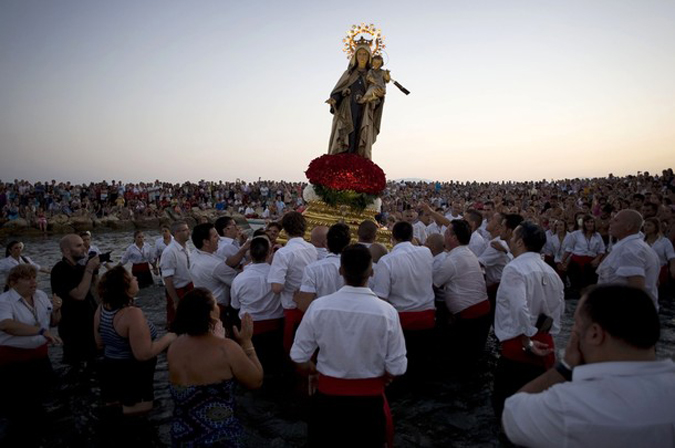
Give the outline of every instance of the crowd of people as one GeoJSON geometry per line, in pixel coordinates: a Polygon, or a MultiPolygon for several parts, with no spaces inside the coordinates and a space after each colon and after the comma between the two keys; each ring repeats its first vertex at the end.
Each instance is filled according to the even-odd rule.
{"type": "MultiPolygon", "coordinates": [[[[527,446],[588,444],[612,436],[612,446],[626,446],[648,439],[653,446],[673,446],[675,370],[672,360],[656,361],[654,347],[659,338],[659,302],[671,301],[675,266],[673,205],[675,180],[671,169],[662,174],[560,182],[467,184],[389,183],[378,223],[366,220],[360,224],[355,239],[345,223],[315,227],[306,241],[307,224],[301,213],[288,206],[280,218],[249,235],[229,215],[191,227],[177,219],[150,248],[139,231],[124,256],[133,271],[107,263],[83,240],[89,235],[65,235],[59,243],[63,257],[51,270],[52,299],[36,288],[37,266],[17,249],[7,249],[7,292],[0,296],[0,384],[10,405],[26,411],[11,414],[21,433],[44,391],[33,387],[35,380],[46,386],[52,380],[47,345],[62,342],[64,361],[91,375],[87,367],[98,362],[103,403],[129,417],[149,412],[153,405],[153,378],[157,355],[167,350],[171,396],[175,402],[171,436],[176,446],[241,445],[243,432],[235,410],[234,384],[256,389],[266,382],[288,385],[304,381],[312,398],[308,432],[308,446],[392,446],[395,423],[385,395],[427,381],[431,367],[461,380],[475,374],[491,331],[500,343],[492,394],[494,411],[510,441],[527,446]],[[163,337],[134,302],[141,278],[151,271],[160,275],[165,289],[167,330],[163,337]],[[566,298],[581,297],[574,316],[574,326],[563,355],[557,357],[553,336],[560,333],[566,298]],[[391,228],[391,248],[375,242],[379,226],[391,228]],[[609,403],[603,393],[618,390],[632,398],[609,403]],[[590,397],[581,407],[575,397],[590,397]]],[[[215,186],[204,183],[180,196],[202,197],[215,186]]],[[[237,189],[248,188],[247,202],[256,188],[240,182],[237,189]]],[[[292,190],[300,197],[301,184],[285,184],[292,190]]]]}

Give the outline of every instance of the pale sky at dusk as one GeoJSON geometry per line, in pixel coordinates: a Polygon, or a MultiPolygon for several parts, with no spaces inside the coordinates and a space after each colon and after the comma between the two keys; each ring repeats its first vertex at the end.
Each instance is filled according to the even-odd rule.
{"type": "Polygon", "coordinates": [[[2,0],[0,8],[0,179],[83,181],[119,179],[124,181],[247,180],[304,180],[308,162],[326,152],[332,117],[324,101],[349,62],[342,51],[342,38],[353,23],[375,23],[385,35],[387,65],[393,77],[413,93],[406,97],[392,85],[388,86],[381,132],[373,149],[373,160],[383,168],[389,179],[410,178],[493,181],[619,175],[675,167],[675,1],[517,1],[361,2],[361,7],[345,8],[350,2],[291,1],[287,2],[179,1],[71,1],[2,0]]]}

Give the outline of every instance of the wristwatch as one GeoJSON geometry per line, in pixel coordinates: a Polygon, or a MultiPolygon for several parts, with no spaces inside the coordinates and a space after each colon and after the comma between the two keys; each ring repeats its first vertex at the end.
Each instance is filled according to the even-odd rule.
{"type": "Polygon", "coordinates": [[[572,373],[573,369],[563,360],[559,360],[554,367],[557,372],[567,381],[571,381],[572,379],[572,373]]]}
{"type": "Polygon", "coordinates": [[[38,333],[39,336],[43,336],[46,331],[46,329],[45,328],[41,328],[38,333]]]}
{"type": "Polygon", "coordinates": [[[534,343],[531,339],[530,339],[527,344],[527,345],[522,348],[524,352],[529,353],[533,353],[534,343]]]}

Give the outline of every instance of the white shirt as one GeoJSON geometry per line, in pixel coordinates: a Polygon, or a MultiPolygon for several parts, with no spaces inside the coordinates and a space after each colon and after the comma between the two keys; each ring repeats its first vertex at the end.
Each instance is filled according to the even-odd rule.
{"type": "Polygon", "coordinates": [[[316,248],[317,252],[317,260],[321,260],[325,258],[329,254],[328,249],[324,248],[316,248]]]}
{"type": "Polygon", "coordinates": [[[387,254],[380,259],[375,270],[373,291],[380,297],[392,304],[399,311],[421,311],[434,309],[433,274],[433,257],[429,249],[423,246],[415,246],[408,242],[400,242],[387,254]]]}
{"type": "Polygon", "coordinates": [[[490,240],[490,241],[483,252],[478,258],[479,262],[485,269],[486,285],[492,285],[500,282],[501,280],[503,270],[510,260],[507,244],[498,236],[490,240]],[[507,251],[505,252],[496,249],[491,245],[495,241],[507,251]]]}
{"type": "Polygon", "coordinates": [[[505,341],[521,335],[534,336],[538,331],[535,325],[540,313],[544,313],[553,319],[553,324],[549,334],[559,334],[561,317],[564,310],[564,286],[557,273],[542,260],[539,253],[525,252],[517,257],[504,268],[500,285],[497,292],[494,330],[497,337],[500,341],[505,341]]]}
{"type": "MultiPolygon", "coordinates": [[[[432,269],[432,273],[437,272],[441,267],[444,261],[448,254],[448,252],[443,251],[433,257],[432,269]]],[[[434,287],[435,301],[438,302],[445,302],[445,292],[443,288],[434,287]]]]}
{"type": "Polygon", "coordinates": [[[378,298],[369,288],[345,286],[336,293],[314,300],[307,310],[297,331],[290,355],[293,361],[300,363],[309,361],[318,347],[319,349],[316,367],[319,372],[328,376],[346,379],[373,378],[384,376],[385,372],[394,375],[403,375],[407,367],[405,343],[398,315],[392,306],[378,298]]]}
{"type": "Polygon", "coordinates": [[[237,276],[232,283],[231,294],[231,301],[232,307],[239,310],[239,317],[242,318],[245,313],[249,313],[254,321],[282,318],[284,315],[282,306],[278,295],[273,294],[270,283],[267,280],[271,266],[267,263],[254,263],[248,265],[244,271],[237,276]]]}
{"type": "Polygon", "coordinates": [[[423,222],[419,221],[416,221],[413,225],[412,223],[413,231],[413,236],[418,240],[419,244],[424,244],[425,241],[427,236],[426,231],[426,226],[423,222]]]}
{"type": "Polygon", "coordinates": [[[580,230],[576,230],[568,235],[563,241],[564,251],[566,252],[570,252],[574,255],[581,256],[589,256],[594,257],[605,253],[605,244],[598,232],[593,233],[590,239],[586,238],[585,234],[580,230]]]}
{"type": "Polygon", "coordinates": [[[136,264],[145,263],[154,263],[155,259],[154,252],[152,248],[148,244],[144,244],[142,248],[139,248],[135,243],[128,246],[121,258],[120,262],[123,266],[128,263],[136,264]]]}
{"type": "Polygon", "coordinates": [[[486,241],[478,231],[474,231],[471,235],[470,241],[468,247],[477,257],[481,255],[485,250],[488,245],[486,241]]]}
{"type": "Polygon", "coordinates": [[[661,236],[650,245],[656,253],[659,258],[660,267],[666,265],[670,260],[675,259],[675,251],[672,243],[667,237],[661,236]]]}
{"type": "Polygon", "coordinates": [[[18,261],[10,255],[4,259],[0,260],[0,292],[4,289],[9,271],[15,267],[21,264],[29,264],[35,267],[36,270],[40,271],[40,266],[34,262],[28,257],[21,255],[18,261]]]}
{"type": "Polygon", "coordinates": [[[637,234],[632,234],[615,243],[612,250],[597,268],[598,284],[614,283],[619,284],[627,284],[627,277],[638,276],[645,278],[645,289],[650,295],[658,311],[658,289],[657,285],[660,268],[658,256],[654,250],[637,234]]]}
{"type": "MultiPolygon", "coordinates": [[[[164,239],[165,238],[161,237],[155,240],[155,259],[159,259],[162,255],[163,251],[167,246],[168,245],[164,243],[164,239]]],[[[173,241],[173,236],[171,236],[171,241],[173,241]]]]}
{"type": "Polygon", "coordinates": [[[281,302],[284,309],[294,309],[298,307],[293,300],[293,295],[300,287],[304,270],[306,266],[317,259],[317,253],[316,248],[301,237],[294,237],[289,240],[285,246],[281,248],[275,253],[268,278],[268,283],[274,283],[283,284],[284,288],[281,294],[281,302]]]}
{"type": "Polygon", "coordinates": [[[438,270],[434,270],[433,275],[434,285],[445,290],[444,298],[449,311],[455,314],[488,299],[485,280],[478,259],[467,246],[459,246],[452,249],[445,258],[438,270]]]}
{"type": "Polygon", "coordinates": [[[187,286],[192,280],[189,270],[190,262],[190,256],[186,247],[182,246],[174,239],[163,252],[161,257],[160,264],[163,278],[173,277],[173,284],[175,288],[181,288],[187,286]]]}
{"type": "Polygon", "coordinates": [[[191,254],[190,275],[195,287],[202,287],[208,289],[219,304],[226,306],[230,305],[230,288],[237,272],[226,264],[224,260],[219,257],[214,253],[210,253],[196,249],[191,254]]]}
{"type": "Polygon", "coordinates": [[[514,444],[532,447],[563,447],[567,448],[604,447],[638,447],[663,448],[675,446],[675,365],[672,360],[640,362],[603,362],[574,367],[572,381],[557,384],[543,392],[535,394],[517,393],[506,400],[502,423],[508,437],[514,444]]]}
{"type": "Polygon", "coordinates": [[[568,237],[570,234],[568,231],[562,241],[559,239],[558,235],[551,233],[547,233],[547,241],[545,245],[543,250],[545,254],[554,258],[554,262],[558,263],[562,262],[562,258],[566,249],[564,245],[565,241],[569,241],[568,237]]]}
{"type": "Polygon", "coordinates": [[[439,234],[443,235],[447,227],[443,226],[439,226],[436,222],[433,222],[427,226],[426,229],[426,233],[427,237],[432,234],[439,234]]]}
{"type": "Polygon", "coordinates": [[[216,253],[220,258],[225,260],[231,256],[236,254],[239,250],[239,246],[237,242],[233,239],[228,237],[219,237],[219,241],[218,248],[216,253]]]}
{"type": "Polygon", "coordinates": [[[324,258],[311,263],[305,267],[300,288],[301,292],[313,293],[320,297],[334,293],[344,285],[344,278],[339,274],[340,262],[340,256],[331,252],[324,258]]]}
{"type": "MultiPolygon", "coordinates": [[[[52,310],[52,303],[43,291],[37,290],[33,297],[34,306],[32,310],[15,289],[9,289],[7,292],[0,294],[0,321],[8,319],[30,325],[38,326],[49,330],[52,310]]],[[[30,349],[36,348],[44,345],[47,341],[44,336],[39,335],[29,336],[14,336],[0,330],[0,346],[8,346],[17,348],[30,349]]]]}

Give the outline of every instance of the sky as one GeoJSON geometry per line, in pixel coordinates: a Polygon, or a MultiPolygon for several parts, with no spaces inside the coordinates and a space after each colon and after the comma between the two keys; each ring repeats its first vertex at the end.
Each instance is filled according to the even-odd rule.
{"type": "Polygon", "coordinates": [[[639,171],[659,172],[675,163],[675,1],[627,0],[532,0],[359,2],[359,8],[345,8],[346,2],[198,0],[194,1],[4,0],[0,4],[0,178],[84,182],[116,179],[121,181],[276,180],[303,181],[309,161],[327,152],[332,116],[324,102],[349,62],[342,50],[342,39],[353,24],[374,23],[385,36],[385,62],[393,77],[412,92],[408,97],[389,84],[379,137],[373,148],[373,161],[383,168],[388,179],[413,178],[466,181],[534,180],[633,174],[639,171]]]}

